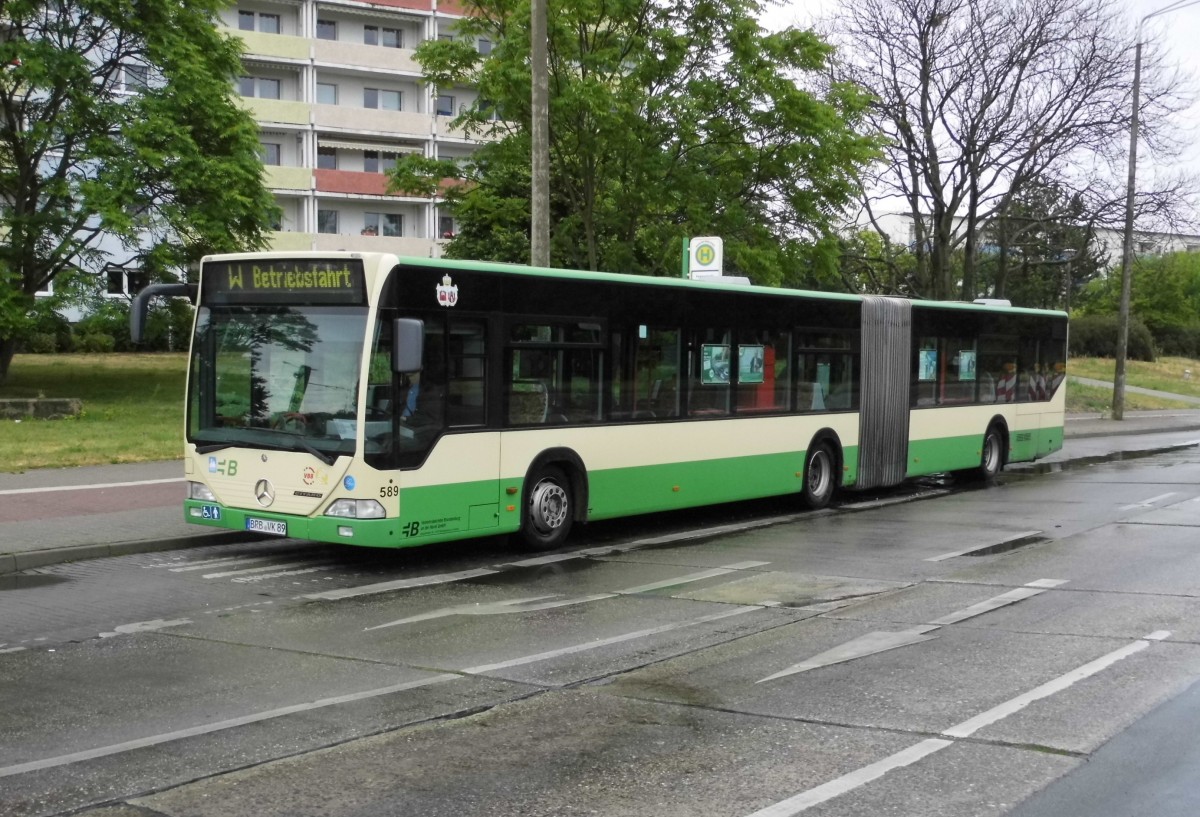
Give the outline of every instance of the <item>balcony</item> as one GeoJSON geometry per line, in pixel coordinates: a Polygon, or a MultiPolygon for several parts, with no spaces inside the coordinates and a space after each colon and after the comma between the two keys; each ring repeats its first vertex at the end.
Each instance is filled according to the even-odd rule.
{"type": "Polygon", "coordinates": [[[384,174],[358,171],[351,171],[324,169],[313,170],[317,192],[328,193],[340,193],[354,195],[363,195],[382,196],[387,195],[387,178],[384,174]]]}
{"type": "Polygon", "coordinates": [[[301,167],[265,166],[264,183],[269,189],[282,190],[310,191],[313,187],[313,176],[311,168],[301,167]]]}
{"type": "Polygon", "coordinates": [[[412,74],[414,78],[421,76],[421,68],[413,57],[414,51],[409,49],[373,46],[347,41],[315,40],[313,54],[315,60],[319,65],[324,64],[374,69],[391,74],[398,73],[412,74]]]}
{"type": "Polygon", "coordinates": [[[241,97],[241,103],[260,125],[273,123],[297,125],[309,125],[313,106],[307,103],[287,100],[241,97]]]}
{"type": "Polygon", "coordinates": [[[245,56],[278,58],[290,61],[308,61],[311,51],[311,41],[305,38],[280,34],[270,34],[253,31],[236,30],[223,27],[224,32],[242,39],[245,44],[245,56]]]}
{"type": "Polygon", "coordinates": [[[312,234],[312,250],[317,251],[332,251],[341,250],[365,252],[390,252],[398,255],[428,258],[434,256],[436,244],[432,239],[408,237],[365,236],[357,234],[312,234]]]}
{"type": "Polygon", "coordinates": [[[318,105],[313,106],[314,124],[319,128],[342,132],[353,132],[385,135],[389,137],[427,139],[433,134],[433,116],[421,113],[375,109],[340,105],[318,105]]]}

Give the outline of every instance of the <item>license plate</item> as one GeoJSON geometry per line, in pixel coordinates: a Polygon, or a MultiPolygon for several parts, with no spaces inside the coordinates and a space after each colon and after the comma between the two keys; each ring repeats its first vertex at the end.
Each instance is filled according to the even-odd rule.
{"type": "Polygon", "coordinates": [[[267,520],[249,517],[245,521],[246,530],[256,532],[280,536],[287,536],[287,523],[284,521],[267,520]]]}

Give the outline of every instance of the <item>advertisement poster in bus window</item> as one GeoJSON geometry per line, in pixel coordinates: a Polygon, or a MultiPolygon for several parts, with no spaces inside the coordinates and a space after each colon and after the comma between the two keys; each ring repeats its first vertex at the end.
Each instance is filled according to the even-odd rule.
{"type": "Polygon", "coordinates": [[[932,381],[936,379],[937,367],[937,350],[933,348],[922,348],[919,353],[919,373],[918,377],[920,381],[932,381]]]}
{"type": "Polygon", "coordinates": [[[976,378],[976,353],[974,349],[962,350],[959,353],[959,364],[958,368],[960,381],[974,381],[976,378]]]}
{"type": "Polygon", "coordinates": [[[753,384],[760,384],[764,382],[764,347],[760,345],[741,345],[739,349],[738,378],[740,383],[753,384]]]}
{"type": "Polygon", "coordinates": [[[730,349],[729,345],[703,344],[701,348],[701,384],[706,385],[720,385],[729,383],[730,349]]]}

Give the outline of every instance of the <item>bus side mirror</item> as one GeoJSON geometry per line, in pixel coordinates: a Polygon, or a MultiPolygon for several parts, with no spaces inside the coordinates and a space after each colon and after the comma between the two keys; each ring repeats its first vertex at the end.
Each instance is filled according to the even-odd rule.
{"type": "Polygon", "coordinates": [[[144,338],[145,327],[150,300],[157,296],[176,297],[187,297],[195,305],[197,298],[198,288],[196,284],[178,283],[162,283],[148,286],[142,289],[135,297],[132,303],[130,314],[130,322],[131,340],[135,343],[141,343],[144,338]]]}
{"type": "Polygon", "coordinates": [[[407,318],[398,318],[393,323],[393,334],[392,367],[394,372],[401,373],[419,372],[422,368],[424,331],[424,324],[422,320],[407,318]]]}

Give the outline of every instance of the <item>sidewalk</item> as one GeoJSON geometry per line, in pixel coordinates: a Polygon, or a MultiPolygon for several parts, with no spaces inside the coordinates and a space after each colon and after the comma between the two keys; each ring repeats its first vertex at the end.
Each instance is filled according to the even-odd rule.
{"type": "MultiPolygon", "coordinates": [[[[17,474],[0,474],[0,575],[52,564],[118,555],[244,541],[246,532],[217,530],[185,524],[182,509],[184,483],[180,461],[170,461],[63,469],[46,469],[17,474]]],[[[1033,464],[1014,464],[1009,470],[1015,473],[1047,463],[1087,463],[1121,459],[1133,454],[1145,455],[1200,445],[1200,409],[1128,412],[1122,422],[1105,419],[1100,415],[1068,414],[1063,449],[1033,464]]]]}

